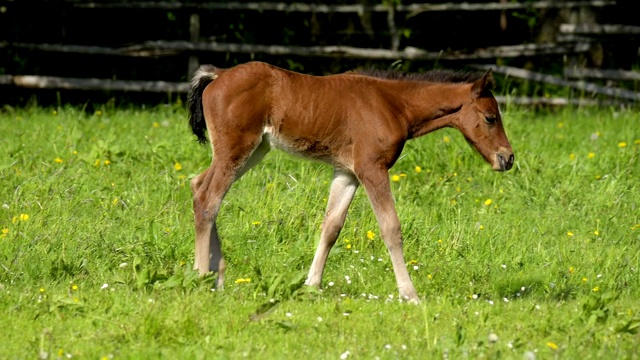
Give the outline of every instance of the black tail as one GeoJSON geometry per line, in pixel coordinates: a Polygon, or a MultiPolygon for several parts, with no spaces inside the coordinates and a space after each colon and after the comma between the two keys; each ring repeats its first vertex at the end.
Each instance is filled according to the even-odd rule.
{"type": "Polygon", "coordinates": [[[217,68],[211,65],[202,65],[196,72],[191,82],[191,88],[188,97],[189,117],[189,121],[192,131],[197,137],[199,142],[203,144],[207,142],[206,133],[206,123],[203,112],[202,98],[202,94],[206,86],[214,80],[217,76],[217,68]]]}

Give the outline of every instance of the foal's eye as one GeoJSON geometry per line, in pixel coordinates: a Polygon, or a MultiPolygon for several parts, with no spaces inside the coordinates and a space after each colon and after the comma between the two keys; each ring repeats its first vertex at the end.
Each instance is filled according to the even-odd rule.
{"type": "Polygon", "coordinates": [[[485,120],[487,124],[491,124],[495,123],[497,118],[494,116],[485,116],[485,120]]]}

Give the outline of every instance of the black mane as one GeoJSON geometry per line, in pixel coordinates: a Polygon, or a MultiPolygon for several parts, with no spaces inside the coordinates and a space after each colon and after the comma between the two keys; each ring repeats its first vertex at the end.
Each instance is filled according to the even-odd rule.
{"type": "Polygon", "coordinates": [[[362,68],[351,71],[353,73],[382,79],[416,81],[427,82],[452,83],[472,83],[484,76],[484,72],[470,71],[438,70],[432,70],[422,73],[409,73],[396,70],[390,70],[371,68],[362,68]]]}

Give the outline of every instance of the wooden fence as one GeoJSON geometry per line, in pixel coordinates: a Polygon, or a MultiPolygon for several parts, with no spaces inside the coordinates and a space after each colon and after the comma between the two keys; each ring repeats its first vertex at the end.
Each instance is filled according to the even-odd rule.
{"type": "MultiPolygon", "coordinates": [[[[190,75],[199,64],[198,54],[209,53],[226,53],[267,54],[273,56],[302,56],[310,58],[345,58],[394,61],[401,60],[450,61],[477,68],[492,68],[496,73],[510,77],[576,89],[584,93],[605,95],[609,100],[581,100],[516,97],[499,99],[516,103],[562,105],[573,103],[584,104],[599,104],[613,101],[640,102],[640,93],[610,86],[599,85],[585,80],[640,81],[640,73],[632,70],[602,69],[566,66],[561,77],[507,66],[495,66],[496,59],[522,58],[546,56],[577,56],[592,51],[595,42],[593,36],[614,35],[640,35],[640,26],[616,24],[559,24],[557,40],[552,42],[484,47],[469,51],[453,50],[432,51],[410,46],[400,49],[401,32],[396,22],[398,15],[405,19],[418,17],[426,13],[481,12],[500,12],[537,9],[570,9],[583,8],[598,9],[616,6],[616,1],[608,0],[580,1],[554,1],[520,2],[413,4],[391,5],[325,5],[319,4],[259,2],[192,3],[172,2],[95,2],[73,1],[63,2],[64,6],[87,9],[144,9],[189,10],[191,14],[189,21],[189,40],[162,40],[150,41],[118,47],[51,43],[26,43],[0,38],[0,51],[11,49],[15,51],[27,50],[48,53],[61,53],[85,55],[149,58],[189,54],[188,63],[184,66],[190,75]],[[220,9],[244,12],[328,13],[378,13],[387,14],[387,30],[390,39],[388,48],[365,48],[341,45],[307,46],[290,46],[206,41],[200,38],[200,13],[220,9]]],[[[188,82],[144,81],[30,75],[6,74],[0,76],[0,85],[36,89],[61,89],[184,93],[188,91],[188,82]]],[[[0,11],[5,6],[0,0],[0,11]]]]}

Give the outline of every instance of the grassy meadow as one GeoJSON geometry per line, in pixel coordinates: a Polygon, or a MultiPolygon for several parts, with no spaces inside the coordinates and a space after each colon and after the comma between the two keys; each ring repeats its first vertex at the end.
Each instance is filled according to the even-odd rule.
{"type": "Polygon", "coordinates": [[[539,112],[512,106],[503,107],[506,129],[517,158],[512,171],[495,174],[454,129],[445,129],[409,142],[390,176],[405,239],[405,258],[422,303],[414,306],[399,301],[388,255],[364,191],[359,188],[341,235],[328,260],[321,291],[302,287],[319,235],[332,170],[324,164],[303,161],[276,150],[232,187],[222,208],[218,224],[228,265],[225,290],[214,291],[212,277],[199,278],[192,269],[194,233],[189,179],[206,168],[210,161],[210,147],[198,145],[188,130],[185,107],[180,103],[149,109],[118,109],[106,105],[91,115],[76,107],[3,109],[0,116],[0,359],[133,359],[137,358],[226,359],[246,358],[373,359],[487,358],[496,359],[638,359],[640,348],[640,112],[615,108],[570,108],[539,112]]]}

